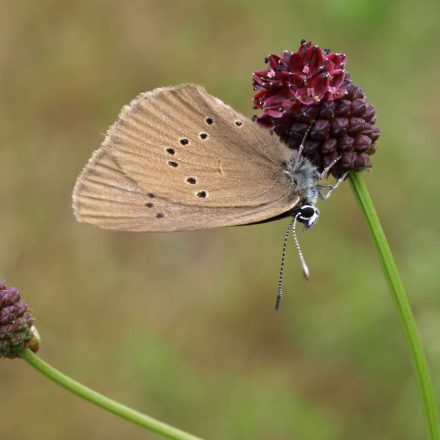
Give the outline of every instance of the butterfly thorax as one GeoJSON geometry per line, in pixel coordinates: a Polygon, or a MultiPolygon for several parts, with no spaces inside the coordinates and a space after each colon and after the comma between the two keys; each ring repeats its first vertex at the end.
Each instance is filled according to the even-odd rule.
{"type": "Polygon", "coordinates": [[[305,224],[306,228],[310,228],[316,224],[319,215],[319,211],[315,206],[319,193],[317,183],[320,175],[316,167],[305,157],[301,157],[299,165],[296,163],[297,155],[297,151],[293,151],[290,159],[285,162],[285,174],[290,180],[295,192],[301,198],[291,213],[293,216],[298,215],[298,220],[305,224]]]}
{"type": "Polygon", "coordinates": [[[306,158],[302,157],[299,165],[295,166],[297,154],[295,150],[290,159],[285,164],[285,174],[290,180],[293,186],[295,186],[295,191],[300,197],[299,205],[304,204],[309,204],[314,205],[318,198],[317,180],[319,180],[319,174],[316,167],[306,158]]]}

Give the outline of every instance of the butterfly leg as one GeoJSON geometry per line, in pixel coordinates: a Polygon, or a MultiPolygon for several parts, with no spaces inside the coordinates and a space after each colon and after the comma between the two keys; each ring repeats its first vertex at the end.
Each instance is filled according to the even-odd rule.
{"type": "Polygon", "coordinates": [[[305,142],[310,131],[312,127],[312,123],[307,129],[304,135],[300,145],[298,149],[297,153],[293,167],[292,173],[294,172],[298,169],[302,162],[302,155],[304,148],[305,142]]]}
{"type": "Polygon", "coordinates": [[[320,184],[317,185],[318,193],[319,198],[323,200],[327,200],[333,193],[336,189],[345,179],[348,174],[348,172],[346,172],[343,176],[338,179],[334,185],[330,185],[320,184]],[[327,188],[328,192],[324,195],[321,190],[322,190],[327,188]]]}
{"type": "Polygon", "coordinates": [[[341,158],[341,156],[338,156],[335,160],[330,163],[321,173],[318,178],[318,180],[321,180],[326,179],[331,169],[341,158]]]}

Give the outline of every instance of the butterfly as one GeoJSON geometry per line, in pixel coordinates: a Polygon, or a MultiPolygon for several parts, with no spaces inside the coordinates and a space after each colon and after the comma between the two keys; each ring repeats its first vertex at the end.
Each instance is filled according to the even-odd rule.
{"type": "MultiPolygon", "coordinates": [[[[73,211],[78,221],[108,229],[128,231],[184,231],[259,223],[287,216],[292,216],[283,248],[282,269],[284,265],[285,244],[291,227],[295,228],[297,220],[308,229],[315,225],[320,211],[315,207],[318,197],[326,199],[344,178],[339,179],[336,185],[323,185],[318,182],[327,176],[332,164],[320,173],[302,154],[304,139],[299,150],[291,149],[268,130],[261,127],[207,92],[201,85],[184,84],[172,87],[164,87],[140,94],[122,109],[116,122],[110,127],[100,148],[95,151],[77,180],[73,193],[73,211]],[[330,191],[323,195],[324,188],[330,191]]],[[[307,269],[295,235],[295,239],[305,274],[307,269]]]]}

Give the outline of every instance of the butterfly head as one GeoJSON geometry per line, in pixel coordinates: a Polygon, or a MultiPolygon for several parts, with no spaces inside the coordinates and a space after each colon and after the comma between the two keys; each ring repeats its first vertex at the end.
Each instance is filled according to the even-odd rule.
{"type": "Polygon", "coordinates": [[[304,224],[306,229],[310,229],[316,224],[320,214],[320,211],[312,204],[303,204],[298,210],[296,215],[298,221],[304,224]]]}

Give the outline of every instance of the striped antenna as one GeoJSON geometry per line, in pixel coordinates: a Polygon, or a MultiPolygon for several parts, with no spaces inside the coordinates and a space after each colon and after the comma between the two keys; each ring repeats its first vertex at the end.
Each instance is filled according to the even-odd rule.
{"type": "Polygon", "coordinates": [[[283,277],[285,261],[286,250],[288,237],[289,237],[292,226],[296,218],[296,217],[290,221],[287,228],[284,238],[282,250],[281,262],[278,283],[278,288],[276,300],[275,309],[277,310],[279,309],[282,298],[283,292],[283,277]]]}
{"type": "Polygon", "coordinates": [[[281,260],[279,276],[278,283],[278,288],[275,306],[275,309],[278,310],[280,306],[283,294],[283,277],[284,273],[285,259],[287,243],[288,238],[290,234],[290,230],[292,229],[293,238],[298,255],[300,259],[303,273],[305,279],[308,280],[310,276],[310,273],[297,238],[296,231],[297,219],[300,214],[299,211],[289,223],[284,237],[283,243],[281,260]]]}

